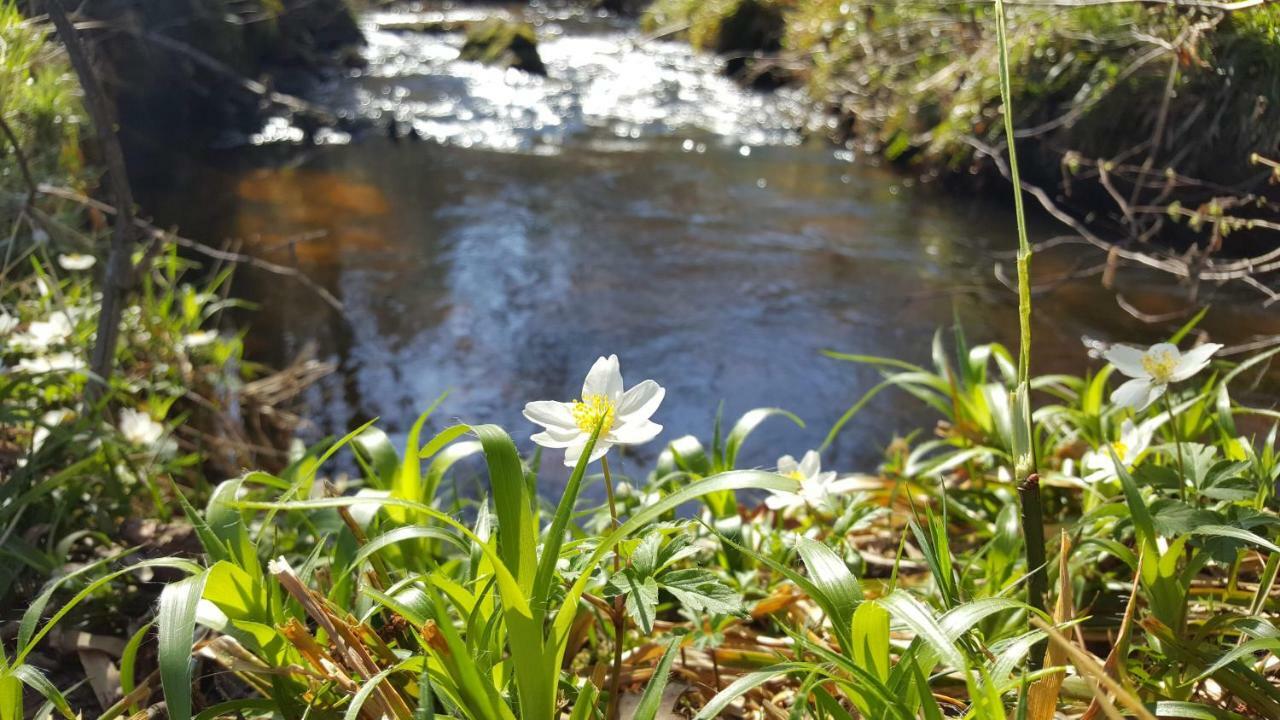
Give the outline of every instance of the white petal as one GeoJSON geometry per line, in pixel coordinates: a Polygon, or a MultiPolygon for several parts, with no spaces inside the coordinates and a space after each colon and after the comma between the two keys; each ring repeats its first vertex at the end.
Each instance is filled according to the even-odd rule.
{"type": "Polygon", "coordinates": [[[849,493],[857,489],[861,483],[858,477],[849,476],[844,478],[831,480],[826,486],[828,493],[835,495],[840,495],[849,493]]]}
{"type": "Polygon", "coordinates": [[[1181,358],[1181,352],[1175,344],[1165,342],[1152,345],[1146,352],[1145,355],[1157,358],[1165,356],[1170,356],[1176,361],[1181,358]]]}
{"type": "Polygon", "coordinates": [[[1150,380],[1143,378],[1137,378],[1128,381],[1115,390],[1110,397],[1111,401],[1119,406],[1132,408],[1139,411],[1146,408],[1159,394],[1155,392],[1150,380]]]}
{"type": "Polygon", "coordinates": [[[602,395],[616,402],[622,393],[623,383],[618,359],[616,355],[612,355],[607,358],[599,357],[590,370],[583,384],[582,397],[584,399],[591,395],[602,395]]]}
{"type": "Polygon", "coordinates": [[[580,440],[582,436],[581,432],[576,432],[554,428],[548,428],[545,432],[537,433],[531,436],[531,440],[540,446],[551,448],[565,448],[580,440]]]}
{"type": "Polygon", "coordinates": [[[1179,382],[1185,380],[1195,375],[1207,366],[1210,358],[1224,346],[1220,344],[1212,343],[1206,343],[1190,350],[1181,357],[1172,375],[1172,381],[1179,382]]]}
{"type": "Polygon", "coordinates": [[[792,508],[797,507],[803,504],[803,500],[799,494],[783,491],[774,491],[765,500],[766,506],[770,509],[776,511],[786,510],[792,508]]]}
{"type": "Polygon", "coordinates": [[[658,435],[662,431],[662,426],[647,420],[623,424],[612,429],[607,436],[607,440],[612,443],[630,445],[646,443],[658,435]]]}
{"type": "Polygon", "coordinates": [[[821,463],[819,454],[814,450],[808,450],[799,463],[799,470],[803,477],[808,478],[814,478],[821,471],[821,463]]]}
{"type": "Polygon", "coordinates": [[[1143,351],[1135,347],[1117,344],[1113,346],[1104,353],[1105,359],[1113,365],[1124,375],[1135,378],[1150,377],[1143,367],[1142,362],[1144,355],[1143,351]]]}
{"type": "Polygon", "coordinates": [[[783,455],[777,462],[777,472],[781,475],[788,476],[800,469],[797,461],[790,455],[783,455]]]}
{"type": "MultiPolygon", "coordinates": [[[[566,467],[575,467],[585,447],[587,438],[585,436],[581,442],[570,446],[566,449],[565,460],[566,467]]],[[[590,462],[595,462],[604,456],[612,447],[611,443],[603,439],[599,439],[596,444],[590,457],[590,462]]]]}
{"type": "Polygon", "coordinates": [[[550,428],[561,428],[578,430],[569,404],[553,401],[537,401],[526,404],[523,413],[524,417],[532,422],[550,428]]]}
{"type": "Polygon", "coordinates": [[[665,389],[652,380],[645,380],[623,393],[619,401],[616,412],[616,417],[620,421],[649,419],[657,409],[665,396],[665,389]]]}

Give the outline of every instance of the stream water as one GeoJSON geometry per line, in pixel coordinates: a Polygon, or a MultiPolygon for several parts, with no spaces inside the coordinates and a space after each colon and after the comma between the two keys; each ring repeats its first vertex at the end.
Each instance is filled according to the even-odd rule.
{"type": "MultiPolygon", "coordinates": [[[[826,358],[826,349],[927,361],[933,330],[961,321],[971,341],[1015,341],[1014,297],[992,269],[1015,245],[1014,225],[1003,186],[984,197],[954,197],[883,168],[853,151],[799,140],[809,107],[798,93],[753,94],[721,76],[718,62],[676,43],[647,40],[632,26],[591,16],[541,11],[535,16],[548,79],[457,61],[462,35],[387,32],[380,23],[423,19],[418,13],[368,15],[368,69],[330,89],[328,100],[350,112],[422,138],[320,136],[320,146],[302,146],[298,129],[274,122],[247,143],[213,153],[147,198],[157,217],[206,242],[236,238],[245,251],[298,267],[342,300],[341,315],[291,279],[242,268],[235,280],[235,293],[260,304],[248,337],[254,357],[280,365],[310,345],[339,369],[307,394],[313,439],[376,416],[398,437],[435,397],[450,390],[433,426],[463,421],[501,423],[525,446],[532,428],[519,414],[526,400],[575,398],[586,370],[598,354],[618,353],[628,385],[652,377],[668,389],[656,420],[666,426],[660,441],[690,432],[707,438],[720,403],[728,420],[759,405],[789,408],[809,423],[803,430],[776,419],[759,431],[743,454],[743,463],[765,465],[817,445],[836,418],[879,378],[872,369],[826,358]]],[[[1133,321],[1094,277],[1051,284],[1035,298],[1035,371],[1080,371],[1088,360],[1082,339],[1151,341],[1168,331],[1133,321]]],[[[914,400],[883,395],[844,431],[826,459],[844,469],[871,468],[892,436],[932,422],[914,400]]],[[[1223,299],[1206,322],[1226,342],[1280,329],[1280,320],[1254,302],[1223,299]]],[[[1127,299],[1148,313],[1176,310],[1184,293],[1156,277],[1123,277],[1127,299]]],[[[1101,260],[1072,246],[1036,256],[1035,277],[1040,284],[1101,260]]],[[[627,466],[638,473],[661,446],[656,442],[634,454],[627,466]]],[[[1048,238],[1059,230],[1033,217],[1033,235],[1048,238]]]]}

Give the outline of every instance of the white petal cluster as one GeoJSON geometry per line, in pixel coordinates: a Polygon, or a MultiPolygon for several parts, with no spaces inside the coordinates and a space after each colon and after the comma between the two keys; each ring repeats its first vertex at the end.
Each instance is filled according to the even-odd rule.
{"type": "Polygon", "coordinates": [[[1115,345],[1104,354],[1105,358],[1122,373],[1131,378],[1112,393],[1111,401],[1122,407],[1129,407],[1139,411],[1143,410],[1165,393],[1169,384],[1189,379],[1206,367],[1212,355],[1222,348],[1221,344],[1209,343],[1199,346],[1184,354],[1172,343],[1159,343],[1145,350],[1125,345],[1115,345]]]}
{"type": "Polygon", "coordinates": [[[177,447],[172,439],[165,437],[166,429],[164,425],[156,421],[146,412],[125,407],[120,413],[118,426],[121,434],[127,442],[136,447],[148,450],[158,455],[171,453],[177,447]]]}
{"type": "Polygon", "coordinates": [[[1120,473],[1115,461],[1117,457],[1126,469],[1132,469],[1139,461],[1150,445],[1157,423],[1150,421],[1137,425],[1130,419],[1126,419],[1122,425],[1119,440],[1101,448],[1086,452],[1080,461],[1085,482],[1094,483],[1117,479],[1120,473]],[[1116,455],[1113,459],[1112,452],[1116,455]]]}
{"type": "Polygon", "coordinates": [[[20,359],[14,366],[15,371],[28,374],[37,375],[58,372],[69,372],[80,371],[86,368],[84,361],[76,355],[70,352],[64,351],[46,355],[20,359]]]}
{"type": "Polygon", "coordinates": [[[820,456],[816,450],[809,450],[798,463],[790,454],[779,458],[777,466],[777,473],[797,482],[796,489],[788,491],[773,491],[765,500],[766,506],[775,511],[791,513],[804,507],[830,514],[838,509],[841,497],[852,489],[852,483],[848,480],[838,480],[836,472],[822,472],[820,456]]]}
{"type": "Polygon", "coordinates": [[[45,320],[31,322],[26,331],[15,333],[10,340],[10,344],[13,349],[28,352],[41,352],[55,346],[63,344],[70,338],[74,328],[74,324],[71,317],[67,313],[60,311],[55,311],[45,320]]]}
{"type": "Polygon", "coordinates": [[[544,447],[565,450],[565,466],[574,467],[596,427],[600,426],[600,434],[588,462],[593,462],[603,457],[615,445],[633,445],[648,442],[658,435],[663,427],[650,420],[664,398],[665,390],[652,380],[645,380],[625,392],[617,355],[596,359],[583,384],[581,399],[570,402],[546,401],[529,402],[524,409],[524,417],[543,427],[544,431],[533,435],[531,440],[544,447]]]}

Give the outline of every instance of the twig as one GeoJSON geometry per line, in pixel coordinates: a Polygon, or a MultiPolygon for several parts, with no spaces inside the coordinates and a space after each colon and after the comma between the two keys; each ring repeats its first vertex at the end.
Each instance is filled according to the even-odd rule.
{"type": "Polygon", "coordinates": [[[38,189],[30,169],[29,163],[16,135],[8,123],[0,115],[0,131],[4,134],[12,148],[19,171],[28,189],[28,195],[25,204],[25,208],[29,209],[34,203],[38,193],[38,189]]]}

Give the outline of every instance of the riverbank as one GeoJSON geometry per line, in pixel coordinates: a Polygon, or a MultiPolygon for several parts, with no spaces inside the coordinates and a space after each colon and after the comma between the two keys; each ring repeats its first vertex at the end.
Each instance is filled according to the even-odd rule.
{"type": "MultiPolygon", "coordinates": [[[[1266,4],[1235,12],[1129,4],[1077,8],[1016,6],[1009,8],[1010,71],[1023,177],[1088,232],[1132,247],[1159,242],[1183,248],[1195,244],[1203,254],[1245,255],[1277,246],[1277,233],[1250,222],[1280,220],[1280,187],[1271,161],[1280,156],[1280,8],[1266,4]]],[[[969,185],[1000,176],[1005,144],[1000,109],[995,27],[989,5],[820,2],[797,4],[772,0],[659,0],[648,9],[643,23],[650,33],[679,36],[729,58],[729,69],[745,82],[768,85],[802,84],[830,113],[824,132],[856,152],[879,154],[930,180],[969,185]]]]}

